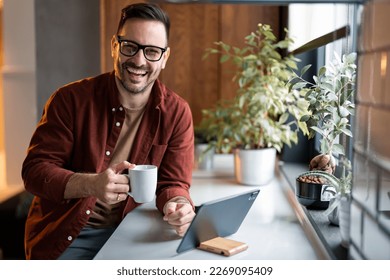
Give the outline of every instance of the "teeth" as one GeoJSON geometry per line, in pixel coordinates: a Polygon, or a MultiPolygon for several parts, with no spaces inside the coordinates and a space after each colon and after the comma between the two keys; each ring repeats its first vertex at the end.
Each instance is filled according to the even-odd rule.
{"type": "Polygon", "coordinates": [[[146,73],[146,71],[140,70],[139,69],[127,68],[127,71],[132,74],[139,75],[145,75],[146,73]]]}

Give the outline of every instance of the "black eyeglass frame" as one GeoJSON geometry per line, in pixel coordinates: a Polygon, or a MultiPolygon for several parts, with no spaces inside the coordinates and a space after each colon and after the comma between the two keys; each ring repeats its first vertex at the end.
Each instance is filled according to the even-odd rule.
{"type": "Polygon", "coordinates": [[[136,55],[139,51],[140,50],[142,50],[144,56],[148,61],[155,62],[159,61],[162,57],[165,52],[167,51],[167,46],[166,48],[162,48],[157,46],[149,45],[143,45],[139,44],[136,42],[131,40],[121,39],[119,35],[116,35],[116,38],[119,44],[119,49],[121,54],[128,57],[132,57],[136,55]],[[147,47],[156,48],[160,50],[161,50],[161,55],[158,59],[154,60],[148,59],[145,54],[145,48],[149,48],[147,47]],[[122,52],[122,42],[126,42],[131,43],[137,46],[137,48],[136,52],[132,55],[126,54],[122,52]]]}

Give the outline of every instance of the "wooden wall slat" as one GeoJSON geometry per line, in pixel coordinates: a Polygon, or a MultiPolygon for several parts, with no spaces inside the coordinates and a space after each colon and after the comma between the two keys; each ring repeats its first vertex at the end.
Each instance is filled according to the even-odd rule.
{"type": "Polygon", "coordinates": [[[195,123],[200,122],[200,114],[201,110],[210,104],[214,104],[220,96],[217,83],[219,72],[218,57],[216,56],[206,60],[202,60],[205,48],[212,42],[218,38],[218,7],[214,5],[205,5],[201,4],[196,6],[189,4],[183,5],[165,4],[161,6],[167,11],[170,16],[172,25],[170,42],[171,52],[171,56],[168,62],[167,67],[161,74],[161,79],[167,86],[171,88],[187,100],[191,107],[195,123]]]}
{"type": "MultiPolygon", "coordinates": [[[[251,5],[221,5],[220,22],[221,33],[220,40],[231,45],[242,47],[244,46],[244,38],[249,34],[257,30],[258,23],[269,24],[274,29],[276,37],[280,35],[278,34],[279,26],[279,7],[270,5],[257,5],[253,4],[251,5]]],[[[232,81],[236,70],[232,63],[225,63],[221,68],[219,81],[220,85],[221,97],[225,99],[232,99],[235,95],[238,87],[236,83],[232,81]]]]}
{"type": "MultiPolygon", "coordinates": [[[[201,119],[201,110],[212,107],[220,99],[234,98],[237,86],[231,81],[235,69],[226,65],[219,65],[218,56],[210,56],[207,60],[202,60],[205,49],[214,46],[213,42],[222,40],[233,45],[242,46],[246,35],[255,30],[258,23],[270,24],[277,33],[279,29],[280,16],[279,7],[270,5],[255,5],[243,4],[235,5],[221,4],[182,4],[160,3],[161,7],[168,12],[171,19],[171,30],[169,44],[172,52],[166,67],[161,73],[160,79],[169,87],[188,101],[193,113],[194,123],[198,124],[201,119]]],[[[109,71],[113,69],[110,51],[110,40],[116,31],[121,9],[130,3],[147,1],[109,0],[101,0],[101,26],[102,71],[109,71]]]]}

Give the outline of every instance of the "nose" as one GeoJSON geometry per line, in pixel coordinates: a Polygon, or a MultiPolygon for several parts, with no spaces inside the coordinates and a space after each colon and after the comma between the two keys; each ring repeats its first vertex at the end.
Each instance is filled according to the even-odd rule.
{"type": "Polygon", "coordinates": [[[132,57],[131,58],[134,63],[139,66],[142,65],[144,65],[146,63],[146,59],[145,57],[142,49],[139,49],[137,53],[132,57]]]}

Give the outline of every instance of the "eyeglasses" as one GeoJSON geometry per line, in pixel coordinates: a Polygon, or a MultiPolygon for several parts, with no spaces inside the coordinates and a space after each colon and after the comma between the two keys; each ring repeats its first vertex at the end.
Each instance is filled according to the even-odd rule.
{"type": "Polygon", "coordinates": [[[141,45],[133,41],[121,39],[117,34],[116,38],[120,46],[120,50],[121,54],[128,57],[132,57],[136,55],[140,49],[143,51],[144,57],[148,60],[152,62],[155,62],[160,60],[163,54],[167,49],[168,48],[161,48],[156,46],[146,45],[141,45]]]}

